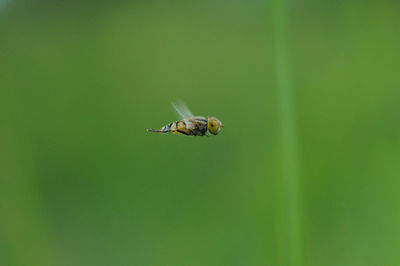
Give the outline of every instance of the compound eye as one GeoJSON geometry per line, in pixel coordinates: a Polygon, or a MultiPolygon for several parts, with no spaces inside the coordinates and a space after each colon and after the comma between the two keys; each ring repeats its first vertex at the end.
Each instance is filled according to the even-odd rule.
{"type": "Polygon", "coordinates": [[[209,132],[215,135],[218,134],[219,128],[219,122],[214,118],[210,118],[208,122],[208,128],[209,132]]]}

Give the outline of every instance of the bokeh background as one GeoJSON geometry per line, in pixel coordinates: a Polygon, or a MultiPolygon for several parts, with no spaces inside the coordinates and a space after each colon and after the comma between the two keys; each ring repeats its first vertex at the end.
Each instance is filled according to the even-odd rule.
{"type": "Polygon", "coordinates": [[[400,1],[387,1],[239,0],[231,1],[46,1],[0,0],[0,265],[365,265],[400,265],[400,1]],[[197,138],[146,133],[145,128],[156,128],[178,119],[169,102],[183,99],[196,115],[212,115],[221,119],[226,126],[218,136],[197,138]]]}

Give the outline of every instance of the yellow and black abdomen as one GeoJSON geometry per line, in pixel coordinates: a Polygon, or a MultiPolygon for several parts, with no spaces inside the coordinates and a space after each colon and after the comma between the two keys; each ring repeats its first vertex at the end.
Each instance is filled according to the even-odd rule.
{"type": "Polygon", "coordinates": [[[175,121],[177,122],[173,122],[161,128],[161,131],[167,133],[169,132],[174,133],[182,134],[186,135],[190,135],[190,131],[187,129],[186,124],[184,121],[175,121]]]}
{"type": "Polygon", "coordinates": [[[207,131],[207,119],[203,118],[194,117],[189,119],[181,120],[166,125],[159,130],[157,130],[149,129],[148,131],[152,132],[165,133],[169,133],[182,134],[188,136],[202,136],[206,135],[207,131]]]}

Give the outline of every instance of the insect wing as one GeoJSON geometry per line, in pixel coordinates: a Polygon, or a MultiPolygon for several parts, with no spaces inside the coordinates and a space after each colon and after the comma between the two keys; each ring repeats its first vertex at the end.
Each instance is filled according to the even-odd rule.
{"type": "Polygon", "coordinates": [[[175,101],[177,102],[172,102],[172,105],[176,111],[179,115],[181,119],[186,119],[194,116],[187,106],[181,101],[175,101]]]}

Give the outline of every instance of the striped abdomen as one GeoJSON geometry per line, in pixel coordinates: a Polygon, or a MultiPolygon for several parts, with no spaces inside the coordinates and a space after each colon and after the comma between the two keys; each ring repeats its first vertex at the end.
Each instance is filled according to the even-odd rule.
{"type": "Polygon", "coordinates": [[[181,134],[189,136],[203,136],[206,134],[207,130],[207,121],[205,118],[201,117],[195,117],[187,119],[177,121],[169,124],[163,127],[159,130],[148,130],[152,132],[167,133],[174,133],[181,134]]]}

